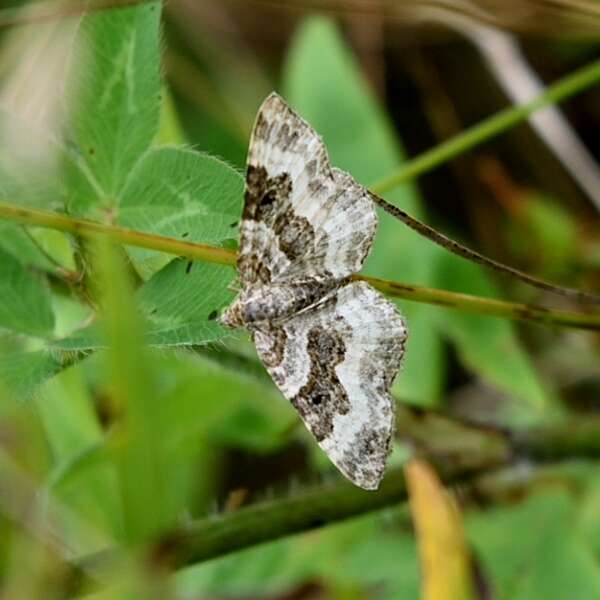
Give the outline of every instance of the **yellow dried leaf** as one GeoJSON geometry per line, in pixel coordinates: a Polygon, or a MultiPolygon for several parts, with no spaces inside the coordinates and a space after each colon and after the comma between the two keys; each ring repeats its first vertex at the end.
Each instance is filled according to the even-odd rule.
{"type": "Polygon", "coordinates": [[[426,600],[471,600],[475,598],[469,553],[465,539],[460,512],[452,495],[446,491],[433,469],[425,460],[413,459],[405,467],[405,475],[409,492],[410,506],[414,523],[420,557],[422,577],[422,588],[421,599],[426,600]]]}

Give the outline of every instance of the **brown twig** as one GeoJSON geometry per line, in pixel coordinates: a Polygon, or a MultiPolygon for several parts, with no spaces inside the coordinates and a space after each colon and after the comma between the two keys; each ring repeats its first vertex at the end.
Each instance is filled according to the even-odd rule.
{"type": "Polygon", "coordinates": [[[510,276],[536,288],[572,299],[581,303],[600,305],[600,296],[587,292],[550,283],[498,262],[483,255],[449,238],[445,235],[431,227],[412,217],[404,211],[375,194],[370,193],[372,200],[379,206],[394,217],[424,237],[454,254],[500,273],[510,276]]]}

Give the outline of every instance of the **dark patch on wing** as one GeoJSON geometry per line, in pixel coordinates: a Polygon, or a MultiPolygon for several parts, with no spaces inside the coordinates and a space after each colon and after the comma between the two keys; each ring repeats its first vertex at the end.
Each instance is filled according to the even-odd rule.
{"type": "Polygon", "coordinates": [[[315,438],[320,442],[332,433],[334,415],[347,414],[350,410],[350,404],[347,394],[336,373],[335,367],[345,359],[346,346],[341,333],[333,330],[327,330],[319,325],[310,329],[307,336],[307,349],[311,362],[311,367],[307,382],[291,401],[302,417],[308,423],[315,438]]]}
{"type": "MultiPolygon", "coordinates": [[[[267,329],[263,329],[264,338],[270,342],[270,347],[261,349],[261,359],[267,368],[274,368],[279,366],[282,362],[284,357],[285,349],[288,337],[284,327],[272,325],[267,329]]],[[[253,343],[254,341],[254,334],[253,336],[253,343]]]]}
{"type": "MultiPolygon", "coordinates": [[[[243,220],[247,222],[262,222],[266,227],[271,228],[278,213],[288,205],[292,189],[291,177],[286,173],[270,178],[264,166],[247,165],[245,200],[243,215],[243,220]]],[[[269,249],[263,250],[260,255],[253,248],[252,237],[258,235],[256,231],[251,231],[249,225],[242,228],[241,250],[238,254],[237,267],[241,281],[246,284],[258,282],[267,283],[271,281],[271,274],[272,257],[269,249]]]]}
{"type": "Polygon", "coordinates": [[[249,253],[239,253],[237,260],[237,271],[242,282],[260,282],[264,284],[270,283],[271,279],[271,271],[267,264],[270,254],[260,257],[255,252],[249,253]]]}
{"type": "MultiPolygon", "coordinates": [[[[291,262],[305,254],[314,247],[315,241],[315,232],[309,221],[304,217],[295,214],[291,206],[287,210],[280,214],[276,219],[273,228],[273,230],[277,237],[279,248],[291,262]]],[[[326,245],[325,239],[322,244],[326,245]]]]}
{"type": "Polygon", "coordinates": [[[274,141],[275,145],[279,147],[281,151],[287,151],[298,140],[299,134],[298,129],[295,124],[291,124],[287,122],[284,122],[279,129],[277,133],[277,136],[274,141]]]}
{"type": "Polygon", "coordinates": [[[282,207],[289,203],[292,190],[292,183],[290,175],[284,172],[277,176],[270,178],[264,166],[256,166],[249,164],[247,168],[245,199],[243,218],[249,220],[260,221],[268,225],[272,225],[274,219],[282,207]]]}
{"type": "Polygon", "coordinates": [[[269,139],[270,132],[272,125],[266,118],[262,110],[258,114],[256,122],[253,133],[253,137],[265,141],[269,139]]]}
{"type": "Polygon", "coordinates": [[[305,168],[306,173],[309,179],[313,179],[316,177],[317,173],[318,163],[316,159],[312,159],[306,163],[305,168]]]}

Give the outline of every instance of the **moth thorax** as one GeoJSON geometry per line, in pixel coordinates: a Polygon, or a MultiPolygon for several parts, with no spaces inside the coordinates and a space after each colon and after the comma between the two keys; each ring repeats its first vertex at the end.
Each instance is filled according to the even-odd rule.
{"type": "Polygon", "coordinates": [[[269,285],[253,288],[240,296],[242,304],[242,314],[247,324],[264,321],[270,321],[287,317],[298,311],[297,307],[299,299],[294,287],[286,285],[269,285]]]}
{"type": "Polygon", "coordinates": [[[246,325],[267,321],[271,321],[288,318],[300,311],[314,304],[322,298],[328,286],[299,284],[293,284],[272,284],[251,288],[243,291],[231,308],[240,302],[241,317],[246,325]]]}

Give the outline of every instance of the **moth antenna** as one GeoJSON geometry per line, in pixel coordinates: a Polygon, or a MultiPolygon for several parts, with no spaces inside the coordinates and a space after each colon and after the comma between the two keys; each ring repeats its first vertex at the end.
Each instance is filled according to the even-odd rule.
{"type": "Polygon", "coordinates": [[[399,208],[373,193],[368,192],[374,203],[394,217],[424,237],[456,255],[519,280],[532,287],[566,297],[581,303],[600,305],[600,296],[592,293],[553,284],[491,259],[455,241],[411,216],[399,208]]]}

